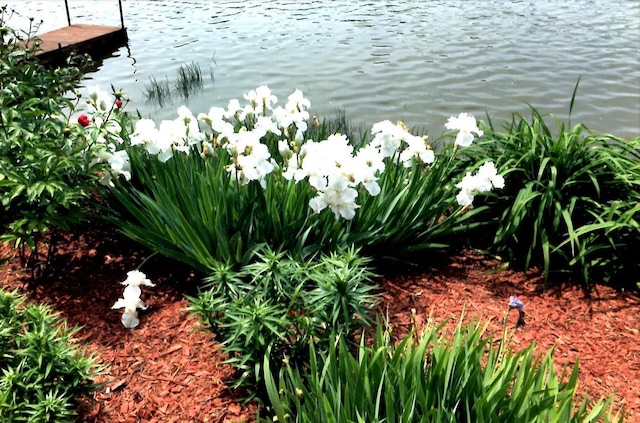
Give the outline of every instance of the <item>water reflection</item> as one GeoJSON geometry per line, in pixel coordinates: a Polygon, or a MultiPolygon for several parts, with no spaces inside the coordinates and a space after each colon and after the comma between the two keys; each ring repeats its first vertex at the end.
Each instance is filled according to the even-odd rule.
{"type": "MultiPolygon", "coordinates": [[[[637,42],[640,31],[640,1],[625,0],[556,2],[552,1],[461,0],[384,2],[311,0],[262,2],[257,0],[204,2],[158,0],[154,1],[124,0],[124,16],[130,39],[128,50],[120,50],[119,56],[106,61],[87,83],[107,87],[113,82],[126,91],[144,116],[175,117],[175,105],[158,108],[144,103],[144,85],[152,78],[159,80],[176,73],[181,64],[195,62],[207,70],[214,56],[216,83],[205,81],[202,94],[188,99],[188,105],[195,112],[207,111],[212,105],[226,105],[229,99],[265,83],[282,98],[298,87],[310,98],[315,112],[322,116],[342,107],[354,121],[370,123],[383,119],[403,119],[410,125],[425,126],[437,136],[446,118],[463,110],[481,116],[488,110],[495,122],[508,118],[512,112],[527,113],[526,102],[566,120],[571,93],[578,78],[582,79],[573,118],[597,130],[627,136],[640,135],[640,49],[637,42]]],[[[117,1],[100,0],[100,13],[95,13],[97,1],[69,0],[71,15],[88,23],[119,25],[117,1]]],[[[9,3],[45,19],[46,30],[65,25],[63,2],[15,1],[9,3]]]]}

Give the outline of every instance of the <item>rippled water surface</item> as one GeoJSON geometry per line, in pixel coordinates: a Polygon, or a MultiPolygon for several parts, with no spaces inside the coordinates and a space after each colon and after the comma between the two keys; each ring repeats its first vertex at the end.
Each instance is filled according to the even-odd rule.
{"type": "MultiPolygon", "coordinates": [[[[342,108],[353,122],[370,124],[383,119],[404,120],[408,125],[424,127],[437,137],[447,117],[463,110],[483,117],[486,111],[494,121],[503,122],[514,112],[528,113],[526,103],[566,120],[573,86],[581,80],[572,122],[582,121],[594,130],[630,137],[640,135],[640,0],[513,1],[489,0],[403,1],[333,1],[325,0],[267,1],[123,0],[123,13],[130,40],[85,81],[85,85],[124,88],[144,116],[172,119],[182,100],[161,108],[146,103],[144,94],[151,78],[175,80],[179,64],[196,62],[203,71],[205,88],[186,103],[195,112],[207,111],[212,105],[226,106],[228,100],[266,83],[282,101],[297,87],[311,100],[314,112],[320,116],[330,115],[342,108]]],[[[72,22],[119,25],[118,0],[69,1],[72,22]]],[[[67,25],[63,0],[7,2],[23,14],[44,20],[41,32],[67,25]]]]}

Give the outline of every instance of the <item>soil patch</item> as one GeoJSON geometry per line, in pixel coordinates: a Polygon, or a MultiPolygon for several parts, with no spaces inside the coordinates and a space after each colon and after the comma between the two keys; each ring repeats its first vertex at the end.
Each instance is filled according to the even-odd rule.
{"type": "MultiPolygon", "coordinates": [[[[17,258],[0,265],[0,287],[21,289],[34,301],[49,304],[73,325],[82,326],[79,335],[82,344],[106,366],[102,389],[95,394],[95,401],[81,411],[78,422],[252,422],[258,409],[253,403],[242,403],[242,393],[229,390],[225,384],[233,380],[234,374],[208,333],[198,330],[198,320],[189,315],[183,293],[193,294],[194,275],[158,256],[150,257],[148,252],[109,229],[98,228],[86,233],[66,236],[59,246],[53,267],[55,272],[46,283],[34,288],[27,288],[28,274],[20,270],[17,258]],[[125,329],[120,322],[121,310],[112,310],[111,306],[121,296],[126,272],[136,268],[147,258],[143,270],[157,287],[143,289],[142,298],[150,308],[140,313],[141,326],[132,330],[125,329]]],[[[617,292],[609,287],[596,285],[590,295],[572,284],[544,291],[541,275],[536,272],[523,273],[507,269],[501,262],[468,250],[450,257],[436,268],[409,269],[398,276],[385,278],[380,282],[383,298],[382,310],[389,318],[397,337],[406,334],[413,326],[411,314],[415,309],[417,325],[423,324],[429,317],[441,322],[447,319],[452,328],[464,314],[464,320],[490,321],[489,330],[499,335],[506,323],[516,350],[535,342],[540,354],[555,346],[555,358],[559,368],[580,361],[580,391],[595,398],[615,393],[616,405],[626,407],[629,422],[640,418],[640,297],[635,294],[617,292]],[[517,295],[525,304],[526,324],[516,328],[517,313],[506,306],[510,295],[517,295]]],[[[0,258],[12,253],[6,245],[0,247],[0,258]]]]}

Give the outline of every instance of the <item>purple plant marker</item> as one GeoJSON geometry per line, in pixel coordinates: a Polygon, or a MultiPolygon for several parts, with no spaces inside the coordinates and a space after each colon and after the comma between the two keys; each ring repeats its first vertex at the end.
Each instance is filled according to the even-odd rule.
{"type": "Polygon", "coordinates": [[[522,310],[524,307],[524,303],[523,303],[515,296],[510,296],[509,300],[509,304],[508,304],[510,308],[515,308],[519,310],[522,310]]]}
{"type": "Polygon", "coordinates": [[[516,328],[517,327],[525,325],[525,312],[523,311],[524,307],[524,303],[523,303],[515,296],[510,296],[509,301],[509,308],[514,308],[518,310],[519,315],[518,320],[516,324],[516,328]]]}

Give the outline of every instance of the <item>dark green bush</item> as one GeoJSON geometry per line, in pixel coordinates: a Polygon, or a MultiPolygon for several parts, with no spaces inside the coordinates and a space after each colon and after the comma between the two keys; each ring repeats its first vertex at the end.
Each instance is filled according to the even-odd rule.
{"type": "Polygon", "coordinates": [[[76,104],[63,96],[76,88],[81,77],[79,70],[73,67],[50,69],[39,65],[35,56],[38,45],[37,39],[30,39],[27,46],[20,44],[18,35],[6,25],[12,13],[6,6],[0,9],[0,26],[3,38],[0,48],[0,204],[0,242],[11,242],[17,247],[24,265],[32,270],[36,276],[45,269],[55,245],[57,231],[67,230],[82,219],[84,202],[98,179],[91,162],[92,156],[82,126],[68,123],[76,104]]]}
{"type": "Polygon", "coordinates": [[[630,286],[640,279],[640,266],[631,253],[640,249],[640,137],[628,141],[611,135],[593,134],[582,123],[569,128],[555,118],[555,128],[550,128],[537,110],[533,109],[530,120],[517,114],[503,132],[497,130],[490,121],[484,126],[485,138],[465,150],[466,160],[460,161],[465,165],[482,162],[488,157],[493,157],[506,182],[503,190],[479,198],[477,205],[487,206],[480,218],[492,223],[493,231],[474,236],[476,241],[484,236],[485,247],[524,267],[538,266],[543,269],[547,278],[553,273],[561,272],[576,275],[586,284],[595,277],[626,279],[630,286]],[[623,278],[618,272],[622,270],[627,275],[623,278]]]}
{"type": "Polygon", "coordinates": [[[28,304],[23,297],[13,292],[0,291],[0,422],[71,422],[79,401],[91,398],[91,393],[99,388],[92,380],[101,370],[95,363],[95,357],[88,355],[75,344],[73,337],[77,330],[68,328],[62,319],[46,306],[28,304]]]}
{"type": "Polygon", "coordinates": [[[206,280],[209,288],[205,290],[196,298],[190,298],[190,309],[206,324],[229,357],[228,361],[239,371],[239,378],[236,385],[253,383],[253,389],[261,379],[263,359],[270,350],[271,368],[278,368],[285,362],[303,363],[307,359],[308,345],[312,340],[320,346],[328,346],[333,333],[341,333],[350,340],[355,331],[370,323],[371,310],[378,298],[372,293],[375,286],[371,280],[373,275],[366,267],[368,261],[357,256],[356,251],[341,251],[310,262],[300,263],[285,255],[267,249],[259,253],[259,260],[238,272],[225,265],[219,265],[206,280]]]}

